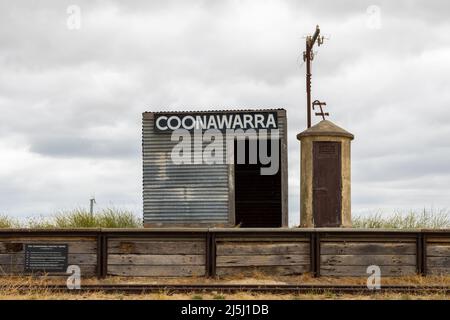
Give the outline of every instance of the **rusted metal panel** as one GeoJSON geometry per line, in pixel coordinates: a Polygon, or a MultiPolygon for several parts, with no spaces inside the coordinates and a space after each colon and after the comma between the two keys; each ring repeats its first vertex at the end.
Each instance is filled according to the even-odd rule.
{"type": "Polygon", "coordinates": [[[209,232],[208,232],[206,236],[206,259],[205,257],[206,263],[206,273],[208,277],[212,277],[216,276],[216,246],[215,233],[209,232]]]}
{"type": "Polygon", "coordinates": [[[417,273],[421,275],[424,275],[424,256],[425,258],[424,249],[424,244],[425,244],[422,233],[418,233],[417,235],[416,242],[416,259],[417,273]]]}
{"type": "Polygon", "coordinates": [[[341,225],[341,203],[342,199],[341,192],[342,188],[341,173],[341,142],[317,141],[313,143],[313,207],[314,225],[317,227],[337,227],[341,225]]]}

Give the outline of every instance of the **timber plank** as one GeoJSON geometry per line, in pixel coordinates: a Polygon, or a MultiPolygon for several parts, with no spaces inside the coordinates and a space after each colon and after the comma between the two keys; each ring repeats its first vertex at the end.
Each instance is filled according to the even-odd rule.
{"type": "Polygon", "coordinates": [[[152,277],[153,276],[163,277],[192,276],[205,276],[205,266],[190,266],[186,265],[182,266],[145,266],[141,265],[137,266],[127,265],[109,265],[108,268],[108,275],[125,276],[137,277],[144,276],[152,277]]]}
{"type": "Polygon", "coordinates": [[[328,243],[321,243],[321,254],[328,255],[350,255],[354,254],[379,255],[401,255],[416,254],[416,247],[415,243],[371,243],[349,242],[337,242],[333,243],[332,242],[328,243]]]}
{"type": "Polygon", "coordinates": [[[68,244],[68,253],[96,253],[97,249],[97,241],[85,240],[86,241],[74,240],[58,239],[50,240],[32,239],[30,240],[22,240],[6,241],[0,240],[0,254],[7,253],[19,253],[24,252],[25,248],[25,244],[68,244]]]}
{"type": "MultiPolygon", "coordinates": [[[[97,263],[97,254],[68,254],[68,264],[84,265],[95,264],[97,263]]],[[[0,254],[0,264],[24,264],[24,259],[25,253],[15,253],[13,254],[0,254]]]]}
{"type": "Polygon", "coordinates": [[[0,254],[0,265],[15,264],[23,264],[24,262],[24,254],[0,254]]]}
{"type": "MultiPolygon", "coordinates": [[[[368,277],[370,274],[367,273],[367,266],[321,266],[320,271],[321,276],[361,276],[368,277]]],[[[379,266],[381,270],[381,276],[407,276],[416,274],[416,266],[379,266]]]]}
{"type": "Polygon", "coordinates": [[[255,274],[261,273],[271,275],[282,276],[295,275],[299,275],[304,274],[310,272],[310,264],[306,265],[284,266],[272,266],[250,267],[218,267],[216,270],[216,274],[219,276],[234,276],[238,275],[251,276],[255,274]]]}
{"type": "Polygon", "coordinates": [[[254,236],[250,237],[246,236],[238,237],[225,237],[220,234],[216,234],[216,238],[218,242],[231,242],[240,243],[253,242],[251,243],[258,242],[267,242],[269,241],[275,243],[279,242],[284,243],[282,242],[286,243],[291,242],[289,243],[298,242],[309,242],[309,237],[304,236],[292,237],[267,237],[261,236],[256,237],[254,236]]]}
{"type": "Polygon", "coordinates": [[[231,255],[262,255],[285,254],[305,254],[305,255],[310,253],[310,247],[309,243],[305,242],[277,243],[266,242],[256,243],[242,243],[224,242],[222,243],[218,243],[216,251],[218,256],[231,255]]]}
{"type": "Polygon", "coordinates": [[[295,265],[303,265],[309,263],[310,259],[309,255],[261,255],[257,256],[216,256],[216,267],[233,266],[272,266],[295,265]]]}
{"type": "Polygon", "coordinates": [[[446,236],[441,237],[429,236],[427,238],[427,243],[440,243],[445,244],[446,242],[449,246],[450,242],[450,236],[444,237],[446,236]]]}
{"type": "Polygon", "coordinates": [[[430,257],[436,256],[437,257],[450,257],[450,244],[448,245],[444,245],[428,244],[426,251],[427,251],[427,256],[430,257]]]}
{"type": "Polygon", "coordinates": [[[362,235],[354,234],[354,236],[341,236],[337,234],[332,236],[321,236],[321,242],[345,242],[368,243],[416,243],[416,236],[404,237],[394,237],[386,235],[382,237],[375,237],[368,235],[362,235]]]}
{"type": "Polygon", "coordinates": [[[200,241],[196,240],[192,241],[180,241],[148,240],[133,240],[129,241],[115,240],[109,240],[108,252],[114,254],[205,254],[206,249],[205,246],[205,241],[200,241]]]}
{"type": "Polygon", "coordinates": [[[398,265],[403,266],[407,265],[411,266],[415,266],[417,262],[417,259],[415,255],[321,255],[321,265],[338,266],[367,266],[371,265],[394,266],[398,265]]]}
{"type": "Polygon", "coordinates": [[[205,255],[147,255],[125,254],[126,255],[118,254],[112,254],[108,256],[108,264],[111,265],[171,265],[205,265],[205,255]]]}
{"type": "Polygon", "coordinates": [[[450,256],[446,257],[428,257],[427,260],[427,267],[430,268],[438,267],[439,268],[450,268],[450,256]]]}
{"type": "Polygon", "coordinates": [[[431,268],[427,268],[427,274],[432,275],[437,275],[450,276],[450,267],[433,267],[431,268]]]}
{"type": "MultiPolygon", "coordinates": [[[[0,265],[0,276],[17,275],[28,275],[31,273],[25,273],[23,264],[9,264],[3,265],[4,264],[0,265]]],[[[92,276],[96,274],[96,265],[79,265],[82,278],[83,277],[88,276],[92,276]]],[[[52,272],[47,274],[50,276],[69,276],[69,274],[65,273],[56,272],[52,272]]],[[[34,273],[37,274],[39,273],[34,273]]]]}
{"type": "Polygon", "coordinates": [[[85,242],[85,241],[89,242],[94,241],[98,238],[95,237],[85,236],[79,237],[81,236],[73,236],[75,237],[69,236],[52,236],[54,237],[46,236],[34,236],[12,237],[4,237],[0,236],[0,242],[32,242],[32,243],[41,241],[46,242],[68,241],[75,242],[85,242]]]}
{"type": "Polygon", "coordinates": [[[78,265],[96,265],[97,263],[97,255],[95,254],[69,254],[68,257],[68,264],[71,265],[71,264],[78,265]]]}

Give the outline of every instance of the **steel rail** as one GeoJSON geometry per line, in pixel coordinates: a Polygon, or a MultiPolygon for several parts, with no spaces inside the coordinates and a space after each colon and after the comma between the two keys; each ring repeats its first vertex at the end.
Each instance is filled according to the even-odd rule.
{"type": "Polygon", "coordinates": [[[419,285],[382,285],[380,289],[369,289],[364,285],[319,285],[313,284],[309,285],[281,284],[256,284],[252,285],[244,284],[194,284],[190,285],[180,284],[93,284],[88,285],[82,285],[80,289],[69,289],[64,285],[56,285],[18,286],[13,289],[25,292],[31,290],[45,290],[49,292],[73,293],[84,292],[126,293],[130,294],[161,293],[163,292],[168,294],[198,292],[209,293],[232,293],[237,292],[285,294],[290,293],[315,293],[366,294],[389,293],[408,293],[412,294],[423,293],[431,293],[450,294],[450,286],[434,285],[429,285],[425,286],[419,285]]]}

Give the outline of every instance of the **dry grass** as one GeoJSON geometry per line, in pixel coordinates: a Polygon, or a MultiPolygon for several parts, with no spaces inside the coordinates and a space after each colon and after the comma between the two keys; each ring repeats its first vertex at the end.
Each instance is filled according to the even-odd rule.
{"type": "MultiPolygon", "coordinates": [[[[0,299],[100,299],[129,300],[165,300],[169,299],[198,300],[243,300],[266,299],[270,300],[315,299],[436,299],[450,299],[445,293],[421,294],[387,293],[375,293],[361,295],[339,294],[328,292],[320,294],[313,292],[301,294],[257,294],[243,291],[231,294],[218,292],[204,293],[195,292],[183,294],[172,294],[163,290],[159,293],[143,294],[131,294],[98,292],[82,293],[53,293],[47,287],[52,284],[65,284],[65,278],[59,277],[2,277],[0,281],[0,299]],[[37,286],[43,286],[39,290],[37,286]]],[[[266,276],[254,278],[230,277],[222,279],[188,278],[131,278],[111,277],[101,280],[95,278],[82,280],[82,284],[98,284],[103,283],[112,284],[126,283],[179,284],[225,283],[242,284],[259,284],[278,283],[301,284],[365,284],[366,278],[314,278],[308,275],[280,277],[271,277],[269,281],[266,276]]],[[[446,286],[450,285],[450,276],[436,276],[424,277],[418,276],[410,276],[412,277],[382,278],[382,285],[400,284],[405,285],[439,285],[446,286]]]]}
{"type": "MultiPolygon", "coordinates": [[[[213,279],[185,277],[160,278],[150,277],[152,278],[140,277],[133,278],[127,277],[109,277],[105,279],[99,279],[95,278],[83,279],[81,285],[106,284],[181,284],[284,284],[302,284],[306,285],[313,284],[330,285],[334,284],[349,285],[366,285],[366,278],[362,277],[325,277],[315,278],[307,274],[299,276],[284,276],[272,277],[268,276],[260,277],[236,277],[214,278],[213,279]]],[[[0,291],[2,296],[9,295],[14,295],[24,291],[28,294],[33,295],[55,295],[54,293],[50,294],[50,289],[45,289],[51,285],[60,284],[65,284],[66,278],[62,277],[41,276],[41,277],[6,276],[0,278],[0,291]],[[44,287],[45,290],[37,289],[38,286],[44,287]]],[[[381,285],[423,285],[446,286],[450,286],[450,276],[411,276],[407,277],[386,277],[382,279],[381,285]]],[[[163,291],[157,294],[162,297],[171,298],[168,292],[163,291]]],[[[229,294],[211,293],[212,296],[222,295],[228,298],[229,294]]],[[[254,294],[243,292],[232,296],[241,294],[250,296],[254,296],[254,294]]],[[[196,293],[189,296],[200,295],[196,293]]]]}
{"type": "Polygon", "coordinates": [[[19,225],[18,221],[15,220],[10,217],[9,217],[5,215],[0,215],[0,228],[14,228],[19,226],[19,225]]]}
{"type": "Polygon", "coordinates": [[[142,222],[133,212],[116,208],[104,208],[92,215],[86,209],[80,208],[68,211],[61,211],[49,217],[37,217],[29,218],[25,221],[21,223],[5,215],[0,216],[0,228],[42,228],[46,229],[59,228],[136,228],[142,227],[142,222]]]}
{"type": "MultiPolygon", "coordinates": [[[[44,217],[30,218],[21,223],[14,219],[5,215],[0,215],[0,228],[73,228],[138,228],[142,227],[142,221],[131,211],[111,207],[103,209],[93,215],[83,208],[79,208],[68,211],[62,211],[49,217],[44,217]]],[[[407,213],[397,212],[390,214],[375,213],[370,215],[357,215],[352,218],[353,228],[414,229],[426,228],[433,229],[450,229],[450,210],[442,209],[437,211],[432,209],[428,210],[425,209],[420,212],[411,211],[407,213]]]]}
{"type": "Polygon", "coordinates": [[[30,277],[23,277],[19,278],[13,277],[5,277],[1,279],[0,284],[0,299],[11,297],[27,296],[31,298],[37,296],[51,296],[53,295],[47,287],[49,282],[47,277],[43,277],[39,278],[28,276],[30,277]]]}
{"type": "Polygon", "coordinates": [[[246,292],[242,292],[230,294],[214,293],[200,294],[196,293],[176,294],[159,293],[145,294],[125,294],[117,293],[111,294],[102,292],[84,293],[63,293],[59,294],[42,292],[31,291],[26,293],[11,292],[5,291],[0,296],[0,300],[449,300],[448,296],[442,293],[424,294],[419,295],[415,294],[393,293],[375,293],[368,295],[357,295],[328,293],[320,294],[315,293],[295,294],[255,294],[246,292]]]}
{"type": "Polygon", "coordinates": [[[367,215],[361,216],[354,216],[352,219],[353,228],[365,228],[410,229],[418,229],[422,228],[437,229],[450,229],[450,210],[442,209],[438,211],[431,209],[429,210],[425,209],[421,212],[417,212],[411,211],[406,213],[398,212],[388,215],[380,213],[375,213],[368,216],[367,215]]]}
{"type": "MultiPolygon", "coordinates": [[[[126,277],[113,276],[104,279],[90,278],[82,279],[82,285],[105,284],[204,284],[307,284],[332,284],[355,285],[365,285],[367,278],[363,277],[322,277],[316,278],[308,274],[296,276],[279,276],[267,275],[247,276],[238,274],[234,276],[210,278],[200,277],[126,277]]],[[[32,287],[38,285],[65,284],[66,277],[48,276],[30,276],[26,277],[22,276],[2,276],[0,279],[0,289],[8,286],[25,287],[27,286],[32,287]]],[[[450,276],[440,276],[436,275],[423,277],[418,275],[403,277],[383,277],[381,285],[435,285],[450,286],[450,276]]]]}
{"type": "Polygon", "coordinates": [[[55,227],[60,228],[94,227],[111,228],[137,228],[142,226],[142,222],[130,211],[113,208],[106,208],[93,215],[82,209],[66,212],[61,212],[55,216],[55,227]]]}

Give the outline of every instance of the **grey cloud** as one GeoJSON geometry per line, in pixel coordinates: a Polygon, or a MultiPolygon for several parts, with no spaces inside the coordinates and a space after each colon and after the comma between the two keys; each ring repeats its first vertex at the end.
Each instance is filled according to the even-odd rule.
{"type": "Polygon", "coordinates": [[[395,156],[385,155],[381,157],[375,157],[364,160],[354,161],[356,168],[353,173],[353,180],[356,182],[371,182],[376,176],[376,181],[397,181],[407,179],[414,179],[440,175],[444,176],[450,174],[450,168],[447,161],[450,157],[450,149],[443,152],[435,151],[428,151],[424,147],[422,153],[397,155],[395,156]]]}
{"type": "Polygon", "coordinates": [[[137,141],[124,140],[119,137],[112,137],[108,140],[101,139],[61,136],[50,136],[52,137],[42,136],[37,139],[32,139],[30,151],[52,157],[68,157],[72,158],[83,157],[90,157],[95,158],[99,157],[118,158],[133,157],[135,158],[140,157],[140,143],[137,141]]]}
{"type": "Polygon", "coordinates": [[[298,216],[299,143],[294,136],[305,128],[304,66],[299,66],[304,45],[303,35],[313,32],[316,23],[331,37],[319,51],[313,63],[313,97],[327,101],[332,120],[356,135],[353,145],[353,206],[355,210],[402,205],[425,207],[432,202],[443,207],[450,204],[444,194],[450,190],[448,177],[450,121],[449,102],[450,45],[447,1],[264,1],[227,2],[223,1],[79,1],[16,1],[0,3],[0,106],[0,151],[12,155],[7,159],[26,158],[26,164],[0,160],[1,167],[10,168],[12,173],[0,171],[2,181],[0,210],[13,213],[44,212],[81,203],[94,191],[101,197],[141,210],[140,125],[142,111],[256,107],[284,107],[288,110],[290,193],[291,220],[295,223],[298,216]],[[77,3],[82,9],[82,30],[72,32],[66,28],[66,7],[77,3]],[[373,4],[381,6],[382,26],[379,30],[366,29],[367,7],[373,4]],[[23,181],[34,181],[31,186],[23,187],[23,181]]]}

